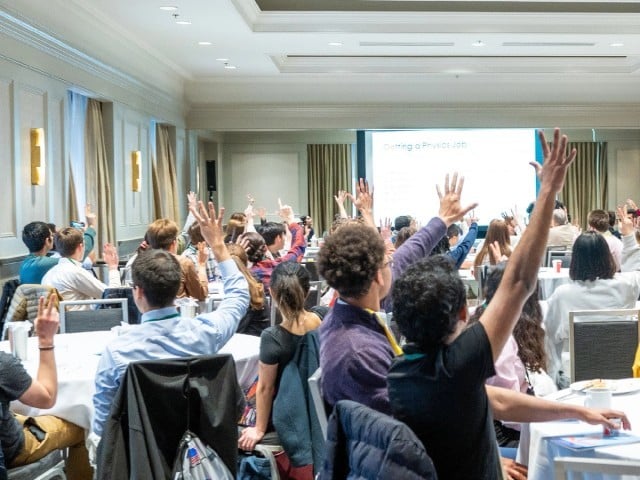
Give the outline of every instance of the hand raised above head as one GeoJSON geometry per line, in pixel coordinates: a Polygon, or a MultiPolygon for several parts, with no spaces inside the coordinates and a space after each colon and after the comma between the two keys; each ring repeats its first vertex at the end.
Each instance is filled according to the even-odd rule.
{"type": "Polygon", "coordinates": [[[439,185],[435,185],[440,202],[439,216],[444,222],[448,226],[462,219],[464,215],[478,206],[478,203],[474,203],[462,208],[460,201],[464,183],[464,178],[462,175],[458,180],[458,173],[454,172],[451,182],[449,182],[449,174],[445,175],[444,191],[444,195],[439,185]]]}
{"type": "Polygon", "coordinates": [[[119,258],[116,247],[109,243],[105,243],[103,247],[103,259],[106,264],[111,268],[118,268],[119,258]]]}
{"type": "Polygon", "coordinates": [[[284,204],[282,202],[280,198],[278,198],[279,212],[278,212],[280,217],[289,224],[294,222],[294,218],[293,209],[290,205],[284,204]]]}
{"type": "Polygon", "coordinates": [[[194,207],[195,209],[197,206],[197,198],[195,192],[191,191],[187,194],[188,206],[188,208],[194,207]]]}
{"type": "Polygon", "coordinates": [[[190,207],[191,212],[200,226],[202,235],[206,242],[212,249],[217,260],[221,261],[220,255],[223,256],[222,260],[228,258],[228,253],[224,243],[223,221],[224,211],[224,207],[220,207],[218,214],[216,214],[215,207],[212,202],[208,202],[208,212],[202,201],[198,201],[197,208],[190,207]]]}
{"type": "Polygon", "coordinates": [[[50,293],[47,299],[43,296],[39,298],[38,309],[37,315],[34,326],[35,330],[35,334],[40,340],[42,345],[43,341],[51,342],[59,327],[59,316],[57,308],[57,299],[55,293],[50,293]]]}
{"type": "Polygon", "coordinates": [[[625,236],[633,234],[635,228],[633,219],[631,217],[627,212],[625,206],[618,206],[617,209],[617,216],[619,220],[619,227],[621,235],[625,236]]]}
{"type": "Polygon", "coordinates": [[[568,139],[566,135],[561,135],[560,128],[555,128],[553,144],[550,147],[542,130],[538,131],[539,138],[543,153],[544,159],[541,169],[541,175],[539,176],[542,186],[547,186],[555,193],[559,192],[563,187],[567,169],[576,157],[576,149],[574,148],[567,155],[567,149],[568,139]]]}

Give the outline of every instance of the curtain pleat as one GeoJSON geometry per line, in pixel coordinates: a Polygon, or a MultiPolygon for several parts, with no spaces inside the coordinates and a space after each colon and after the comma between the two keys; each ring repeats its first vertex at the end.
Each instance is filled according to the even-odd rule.
{"type": "Polygon", "coordinates": [[[77,200],[76,187],[73,172],[70,164],[69,173],[69,200],[68,211],[70,220],[75,220],[80,219],[79,212],[77,206],[77,200]]]}
{"type": "Polygon", "coordinates": [[[169,127],[165,125],[156,125],[156,158],[153,163],[152,176],[154,198],[155,218],[167,218],[179,222],[180,217],[179,210],[179,203],[177,179],[176,162],[174,153],[170,142],[169,127]]]}
{"type": "Polygon", "coordinates": [[[587,217],[590,210],[597,209],[606,209],[607,203],[608,165],[607,142],[569,142],[568,150],[575,148],[577,152],[576,159],[568,169],[565,184],[560,198],[566,206],[573,222],[577,222],[582,228],[587,228],[587,217]]]}
{"type": "Polygon", "coordinates": [[[321,236],[322,232],[328,230],[338,210],[334,200],[334,195],[340,190],[350,190],[352,182],[351,153],[351,145],[347,144],[307,144],[308,166],[309,203],[317,235],[321,236]]]}
{"type": "Polygon", "coordinates": [[[102,247],[106,242],[113,243],[115,239],[115,231],[112,211],[111,186],[105,142],[101,102],[94,99],[89,99],[87,105],[87,113],[85,133],[85,162],[87,203],[90,204],[97,217],[97,241],[99,256],[102,256],[102,247]]]}

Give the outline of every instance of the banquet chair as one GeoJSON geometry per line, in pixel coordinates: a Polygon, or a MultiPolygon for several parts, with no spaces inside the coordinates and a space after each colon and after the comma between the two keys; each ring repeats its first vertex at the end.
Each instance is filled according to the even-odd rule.
{"type": "Polygon", "coordinates": [[[8,475],[7,480],[46,480],[53,479],[66,480],[66,476],[64,472],[64,451],[59,449],[51,452],[39,460],[23,466],[12,468],[7,470],[8,475]]]}
{"type": "Polygon", "coordinates": [[[322,294],[322,281],[310,281],[310,288],[309,292],[305,301],[305,309],[310,310],[312,307],[319,306],[322,294]]]}
{"type": "Polygon", "coordinates": [[[640,476],[640,461],[612,459],[576,457],[555,457],[554,462],[555,480],[567,480],[574,477],[570,473],[595,473],[618,476],[625,475],[633,476],[634,479],[640,476]]]}
{"type": "Polygon", "coordinates": [[[314,408],[322,433],[323,438],[326,440],[327,436],[328,416],[325,403],[322,397],[320,383],[322,372],[320,366],[308,380],[309,389],[312,397],[314,408]]]}
{"type": "Polygon", "coordinates": [[[98,447],[96,480],[105,480],[130,478],[143,479],[157,479],[172,478],[172,468],[176,459],[178,445],[186,430],[193,432],[205,444],[215,450],[232,474],[236,474],[238,457],[237,444],[238,437],[237,422],[245,406],[245,399],[237,379],[234,359],[230,354],[209,355],[134,362],[129,364],[106,420],[101,441],[98,447]]]}
{"type": "Polygon", "coordinates": [[[16,289],[12,296],[10,304],[8,308],[3,327],[2,337],[0,337],[0,340],[6,338],[7,323],[13,321],[21,321],[28,320],[33,322],[37,315],[39,300],[41,296],[55,295],[58,300],[62,300],[57,290],[52,286],[37,284],[21,284],[16,289]]]}
{"type": "Polygon", "coordinates": [[[606,310],[586,310],[569,312],[569,344],[571,375],[572,382],[597,378],[617,379],[631,377],[634,359],[640,338],[639,321],[640,309],[620,309],[606,310]]]}
{"type": "Polygon", "coordinates": [[[342,400],[337,402],[329,420],[324,461],[323,467],[317,478],[321,480],[335,480],[349,478],[363,478],[381,480],[397,477],[398,471],[403,471],[403,480],[437,480],[437,474],[432,461],[421,442],[407,425],[387,415],[351,400],[342,400]]]}
{"type": "MultiPolygon", "coordinates": [[[[102,299],[126,298],[128,302],[127,306],[128,312],[128,324],[140,324],[142,315],[135,303],[133,295],[133,289],[130,287],[116,287],[118,288],[111,287],[104,290],[102,295],[102,299]]],[[[118,304],[103,304],[100,308],[116,308],[118,304]]]]}
{"type": "Polygon", "coordinates": [[[120,298],[118,299],[94,299],[88,300],[66,301],[60,302],[60,333],[70,333],[100,331],[107,331],[114,327],[128,322],[128,302],[126,298],[120,298]],[[80,310],[67,310],[67,307],[77,305],[94,305],[119,304],[120,308],[80,310]]]}
{"type": "Polygon", "coordinates": [[[562,268],[568,268],[570,265],[572,252],[564,247],[555,247],[551,246],[547,248],[545,258],[545,267],[552,267],[553,260],[562,260],[562,268]]]}
{"type": "Polygon", "coordinates": [[[317,267],[317,263],[314,261],[302,261],[301,264],[308,272],[310,276],[311,281],[319,281],[320,279],[319,273],[317,267]]]}

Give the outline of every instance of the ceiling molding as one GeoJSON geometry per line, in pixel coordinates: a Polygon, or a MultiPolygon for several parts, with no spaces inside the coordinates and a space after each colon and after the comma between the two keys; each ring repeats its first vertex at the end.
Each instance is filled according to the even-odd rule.
{"type": "Polygon", "coordinates": [[[311,129],[381,129],[404,128],[463,128],[472,127],[503,128],[534,127],[593,128],[594,117],[598,119],[598,128],[628,128],[637,129],[640,122],[640,103],[635,104],[577,105],[537,104],[503,105],[354,105],[305,105],[301,106],[228,104],[222,105],[197,105],[192,108],[187,117],[187,128],[227,131],[254,131],[270,129],[288,130],[311,129]]]}
{"type": "MultiPolygon", "coordinates": [[[[145,103],[161,106],[164,111],[169,104],[182,109],[182,98],[176,98],[175,92],[166,92],[147,82],[140,80],[129,74],[103,62],[60,40],[46,32],[20,19],[0,10],[0,35],[4,35],[18,42],[22,45],[33,48],[40,54],[45,54],[91,76],[120,88],[143,99],[145,103]]],[[[10,48],[4,49],[0,47],[0,57],[24,68],[29,69],[47,77],[72,85],[76,83],[73,76],[66,70],[55,72],[48,66],[41,68],[33,62],[27,63],[22,61],[20,52],[10,48]]],[[[91,91],[91,85],[81,85],[81,86],[91,91]]]]}

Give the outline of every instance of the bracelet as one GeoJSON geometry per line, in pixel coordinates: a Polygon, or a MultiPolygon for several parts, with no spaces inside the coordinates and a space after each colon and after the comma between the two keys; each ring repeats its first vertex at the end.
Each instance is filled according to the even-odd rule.
{"type": "Polygon", "coordinates": [[[49,345],[51,346],[40,346],[38,347],[40,351],[43,351],[52,350],[56,347],[53,345],[49,345]]]}

